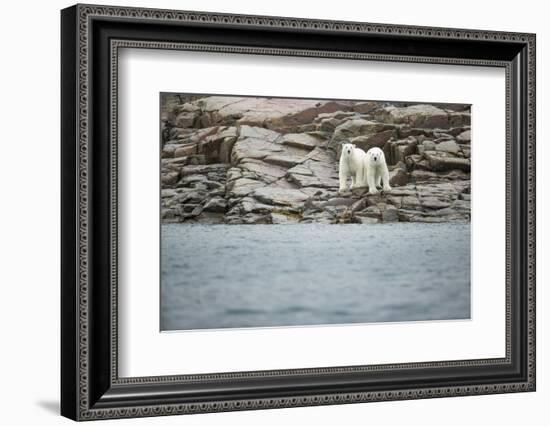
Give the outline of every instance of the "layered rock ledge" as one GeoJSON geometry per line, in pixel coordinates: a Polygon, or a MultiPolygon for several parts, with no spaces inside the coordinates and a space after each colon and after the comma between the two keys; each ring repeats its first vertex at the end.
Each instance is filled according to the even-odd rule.
{"type": "Polygon", "coordinates": [[[241,224],[274,223],[372,223],[401,221],[420,222],[468,221],[470,217],[470,106],[458,105],[432,105],[374,102],[303,100],[271,98],[246,98],[214,96],[195,99],[182,97],[165,103],[162,114],[161,191],[161,213],[163,223],[186,222],[241,224]],[[384,151],[390,171],[391,192],[371,195],[361,188],[339,193],[338,164],[341,142],[347,139],[366,151],[375,145],[384,151]]]}

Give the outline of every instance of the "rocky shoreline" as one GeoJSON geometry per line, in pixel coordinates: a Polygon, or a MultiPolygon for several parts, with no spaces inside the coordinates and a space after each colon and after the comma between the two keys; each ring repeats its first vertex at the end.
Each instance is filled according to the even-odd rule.
{"type": "Polygon", "coordinates": [[[167,100],[162,109],[161,192],[161,214],[163,223],[191,222],[236,224],[329,223],[432,222],[466,222],[470,220],[470,108],[465,105],[440,105],[368,102],[210,96],[201,98],[180,96],[167,100]],[[384,151],[390,172],[391,192],[371,195],[361,188],[339,193],[338,162],[341,142],[347,139],[366,151],[376,146],[384,151]]]}

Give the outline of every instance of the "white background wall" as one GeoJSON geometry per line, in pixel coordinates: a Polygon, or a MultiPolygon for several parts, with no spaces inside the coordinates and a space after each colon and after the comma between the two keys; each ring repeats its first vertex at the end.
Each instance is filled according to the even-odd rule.
{"type": "MultiPolygon", "coordinates": [[[[59,132],[59,62],[59,10],[72,4],[66,1],[53,0],[48,2],[30,1],[11,2],[2,4],[0,65],[0,184],[2,199],[0,206],[0,395],[2,424],[68,424],[68,420],[58,416],[59,392],[59,132]]],[[[105,4],[333,19],[405,24],[533,32],[537,33],[538,158],[538,248],[538,389],[536,393],[306,408],[148,419],[120,420],[118,424],[166,424],[208,425],[351,424],[466,425],[487,422],[503,425],[547,424],[550,395],[550,314],[550,294],[546,286],[550,277],[548,225],[543,221],[550,215],[546,185],[550,185],[550,169],[544,161],[550,157],[549,130],[544,125],[550,111],[548,84],[550,73],[550,29],[543,1],[478,1],[464,0],[455,2],[395,0],[384,2],[279,0],[267,2],[248,0],[150,0],[114,1],[103,0],[105,4]]]]}

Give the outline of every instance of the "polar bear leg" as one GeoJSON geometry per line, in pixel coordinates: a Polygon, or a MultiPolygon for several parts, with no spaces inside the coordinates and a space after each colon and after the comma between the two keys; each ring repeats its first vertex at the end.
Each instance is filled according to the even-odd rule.
{"type": "Polygon", "coordinates": [[[386,193],[387,192],[391,191],[391,187],[389,183],[389,172],[387,167],[388,166],[384,164],[381,168],[381,177],[383,185],[383,189],[386,193]]]}
{"type": "Polygon", "coordinates": [[[375,175],[376,171],[371,167],[367,167],[366,172],[367,183],[368,185],[369,190],[369,194],[376,194],[379,192],[378,191],[375,184],[375,175]]]}
{"type": "Polygon", "coordinates": [[[362,161],[359,168],[357,172],[356,181],[356,187],[365,187],[367,186],[366,175],[366,166],[365,161],[362,161]]]}
{"type": "Polygon", "coordinates": [[[358,168],[356,171],[355,176],[352,176],[352,181],[353,183],[352,188],[357,188],[363,186],[362,184],[363,180],[362,171],[362,167],[358,167],[358,168]]]}
{"type": "Polygon", "coordinates": [[[348,174],[347,171],[345,164],[341,161],[339,167],[339,191],[344,191],[346,188],[346,183],[348,174]]]}
{"type": "MultiPolygon", "coordinates": [[[[376,177],[376,186],[377,188],[381,188],[382,174],[380,170],[377,170],[376,177]]],[[[378,169],[380,169],[379,167],[378,169]]]]}
{"type": "Polygon", "coordinates": [[[364,174],[363,172],[364,168],[364,164],[362,160],[358,163],[358,167],[355,174],[355,188],[359,188],[364,186],[364,174]]]}

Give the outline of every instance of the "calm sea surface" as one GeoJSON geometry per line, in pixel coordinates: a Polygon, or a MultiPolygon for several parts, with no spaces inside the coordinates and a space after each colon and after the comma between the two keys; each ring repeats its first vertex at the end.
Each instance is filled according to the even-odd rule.
{"type": "Polygon", "coordinates": [[[455,319],[470,318],[470,224],[422,224],[398,223],[370,225],[334,225],[314,224],[292,225],[202,225],[176,224],[162,225],[161,244],[161,330],[252,327],[455,319]]]}

